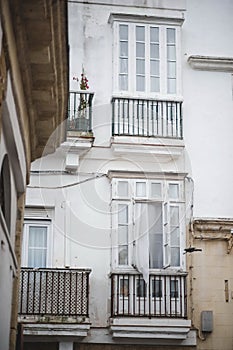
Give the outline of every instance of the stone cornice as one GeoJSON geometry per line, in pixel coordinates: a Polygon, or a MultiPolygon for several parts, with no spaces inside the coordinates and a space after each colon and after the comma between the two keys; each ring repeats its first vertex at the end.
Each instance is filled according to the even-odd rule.
{"type": "Polygon", "coordinates": [[[233,73],[233,58],[231,57],[227,57],[207,56],[193,55],[188,57],[188,62],[193,69],[200,70],[211,71],[226,72],[233,73]]]}
{"type": "Polygon", "coordinates": [[[209,219],[194,219],[193,223],[193,227],[195,232],[208,233],[210,233],[215,234],[213,233],[222,234],[230,234],[233,229],[233,219],[211,219],[207,218],[209,219]]]}
{"type": "Polygon", "coordinates": [[[193,238],[198,240],[217,241],[226,241],[227,243],[227,253],[228,255],[231,251],[233,246],[233,220],[231,219],[194,219],[193,224],[193,238]]]}
{"type": "Polygon", "coordinates": [[[162,16],[162,12],[160,15],[156,16],[140,15],[120,13],[112,13],[109,18],[109,23],[113,23],[115,21],[120,21],[135,22],[140,23],[138,22],[147,23],[165,24],[170,25],[182,25],[184,21],[184,18],[183,13],[179,13],[174,15],[173,16],[169,15],[162,16]]]}

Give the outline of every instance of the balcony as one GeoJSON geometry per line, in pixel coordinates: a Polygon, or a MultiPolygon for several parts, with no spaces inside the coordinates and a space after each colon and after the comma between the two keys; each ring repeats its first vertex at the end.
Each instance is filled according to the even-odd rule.
{"type": "Polygon", "coordinates": [[[160,317],[166,317],[185,318],[187,317],[186,308],[186,301],[187,297],[186,292],[186,275],[157,275],[151,274],[149,280],[149,286],[147,287],[141,275],[139,274],[112,274],[111,279],[111,285],[112,297],[111,295],[112,304],[111,313],[112,317],[121,316],[160,317]]]}
{"type": "Polygon", "coordinates": [[[111,274],[111,320],[110,327],[113,338],[130,338],[149,339],[155,342],[157,338],[164,344],[172,340],[174,345],[177,342],[182,342],[187,345],[190,341],[190,335],[191,321],[187,319],[186,273],[166,274],[150,274],[148,287],[140,274],[118,273],[111,274]]]}
{"type": "Polygon", "coordinates": [[[94,93],[90,92],[87,90],[82,90],[78,91],[70,91],[69,95],[68,108],[67,130],[68,134],[76,133],[76,135],[83,136],[92,136],[92,104],[94,93]]]}
{"type": "Polygon", "coordinates": [[[183,139],[182,109],[182,101],[170,101],[147,99],[127,98],[119,97],[112,97],[112,136],[127,136],[150,137],[154,137],[178,139],[183,139]]]}
{"type": "Polygon", "coordinates": [[[62,335],[81,336],[86,336],[87,332],[90,327],[89,322],[89,275],[91,271],[87,269],[54,269],[44,268],[42,269],[22,268],[20,275],[19,298],[19,308],[18,312],[19,318],[19,322],[24,322],[24,335],[46,335],[46,332],[55,336],[62,330],[62,335]]]}

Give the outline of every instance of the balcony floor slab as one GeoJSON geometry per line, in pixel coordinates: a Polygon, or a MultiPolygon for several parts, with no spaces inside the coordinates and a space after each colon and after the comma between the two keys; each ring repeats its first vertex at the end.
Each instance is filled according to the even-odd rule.
{"type": "Polygon", "coordinates": [[[112,334],[113,338],[122,338],[153,339],[163,339],[168,340],[181,341],[187,339],[191,328],[191,320],[179,319],[164,318],[158,319],[149,319],[133,317],[125,317],[123,318],[112,318],[110,327],[112,334]]]}
{"type": "Polygon", "coordinates": [[[149,156],[151,155],[162,158],[165,160],[173,159],[182,156],[184,149],[184,141],[179,139],[157,138],[135,137],[120,136],[116,136],[111,138],[111,146],[113,153],[119,156],[122,155],[129,154],[134,155],[132,154],[138,155],[149,156]]]}
{"type": "Polygon", "coordinates": [[[90,324],[89,323],[81,324],[63,324],[55,323],[57,324],[45,323],[24,323],[23,326],[23,335],[26,336],[43,336],[41,337],[50,336],[57,336],[62,337],[66,336],[71,337],[79,337],[81,338],[86,337],[90,328],[90,324]]]}

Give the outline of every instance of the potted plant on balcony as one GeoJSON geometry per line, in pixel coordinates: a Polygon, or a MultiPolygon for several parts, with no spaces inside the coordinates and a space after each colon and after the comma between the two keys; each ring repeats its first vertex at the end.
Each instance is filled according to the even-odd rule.
{"type": "MultiPolygon", "coordinates": [[[[72,126],[75,130],[83,132],[88,132],[90,128],[89,113],[89,96],[87,93],[83,93],[79,92],[79,98],[78,107],[75,114],[76,114],[73,120],[72,121],[72,126]]],[[[82,69],[81,78],[79,79],[80,78],[74,76],[73,79],[79,82],[79,86],[81,91],[85,91],[89,89],[88,80],[86,74],[85,75],[84,69],[82,69]]]]}

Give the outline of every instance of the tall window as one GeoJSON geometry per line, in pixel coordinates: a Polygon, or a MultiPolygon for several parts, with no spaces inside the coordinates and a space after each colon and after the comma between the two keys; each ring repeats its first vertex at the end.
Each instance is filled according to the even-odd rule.
{"type": "Polygon", "coordinates": [[[176,268],[182,266],[182,248],[184,244],[184,218],[183,185],[182,181],[159,180],[121,179],[113,179],[113,197],[112,201],[113,215],[113,228],[115,240],[113,246],[115,262],[117,266],[126,267],[131,267],[131,265],[137,265],[139,260],[143,260],[149,263],[149,269],[159,269],[168,267],[168,266],[176,268]]]}
{"type": "Polygon", "coordinates": [[[139,23],[124,22],[120,23],[115,23],[115,34],[117,38],[116,43],[116,51],[115,62],[117,79],[115,89],[123,92],[143,94],[173,94],[180,95],[180,81],[178,71],[179,61],[178,59],[180,28],[179,26],[174,26],[147,24],[139,23]]]}
{"type": "Polygon", "coordinates": [[[29,267],[34,267],[32,268],[39,267],[48,267],[50,254],[49,248],[50,232],[50,221],[42,221],[25,221],[24,226],[24,244],[23,261],[23,265],[29,267]]]}

